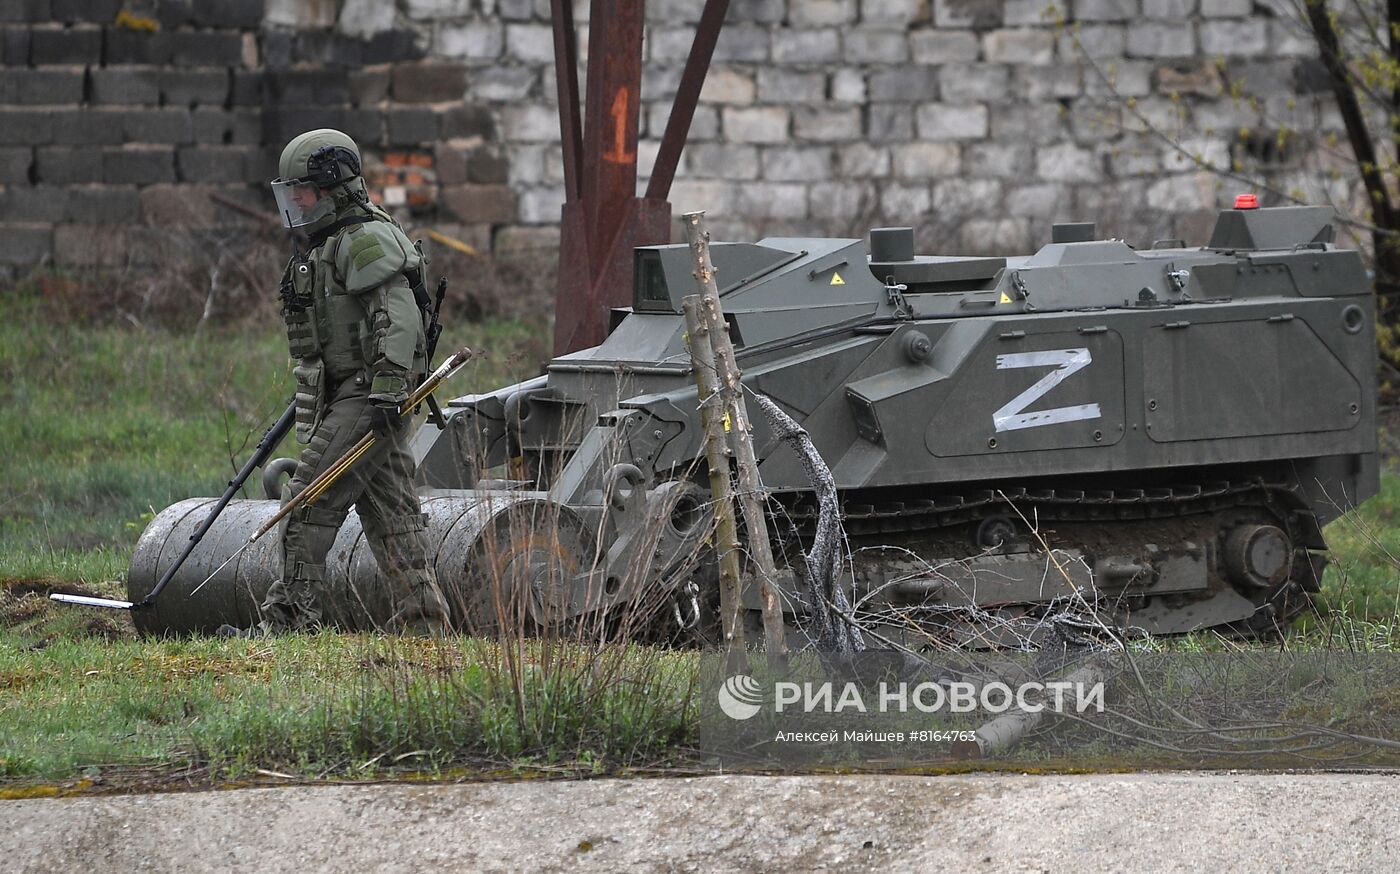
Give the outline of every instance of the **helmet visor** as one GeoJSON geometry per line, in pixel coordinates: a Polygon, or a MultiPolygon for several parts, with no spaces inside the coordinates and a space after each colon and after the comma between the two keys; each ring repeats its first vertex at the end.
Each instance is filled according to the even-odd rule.
{"type": "Polygon", "coordinates": [[[276,201],[279,214],[285,227],[289,229],[300,227],[310,223],[318,217],[316,206],[321,197],[321,192],[314,184],[295,179],[279,179],[270,182],[276,201]]]}

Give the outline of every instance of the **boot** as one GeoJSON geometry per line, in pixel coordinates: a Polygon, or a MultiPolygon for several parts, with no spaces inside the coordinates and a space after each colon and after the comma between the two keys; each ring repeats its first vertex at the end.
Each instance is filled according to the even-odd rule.
{"type": "Polygon", "coordinates": [[[274,636],[260,624],[247,628],[242,628],[228,624],[222,624],[215,632],[215,637],[227,639],[259,639],[274,636]]]}
{"type": "Polygon", "coordinates": [[[386,631],[417,636],[442,636],[450,633],[448,606],[432,570],[427,566],[426,543],[423,535],[426,528],[426,516],[415,514],[381,521],[369,519],[363,520],[366,537],[388,587],[391,604],[395,612],[385,624],[386,631]]]}

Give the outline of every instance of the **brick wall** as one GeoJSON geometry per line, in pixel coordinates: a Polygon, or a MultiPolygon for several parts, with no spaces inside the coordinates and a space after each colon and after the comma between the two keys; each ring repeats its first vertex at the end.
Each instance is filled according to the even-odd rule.
{"type": "MultiPolygon", "coordinates": [[[[1197,159],[1259,172],[1314,201],[1352,197],[1347,178],[1329,179],[1324,139],[1341,129],[1307,39],[1276,0],[966,0],[734,0],[671,198],[676,211],[705,208],[718,235],[742,238],[767,233],[856,233],[875,224],[916,224],[929,246],[947,252],[1034,248],[1053,220],[1088,219],[1131,240],[1174,236],[1200,241],[1213,208],[1239,188],[1200,169],[1197,159]],[[1182,148],[1145,128],[1144,117],[1182,148]]],[[[267,187],[281,143],[307,127],[338,126],[361,142],[376,195],[414,227],[431,227],[497,254],[548,249],[556,243],[562,177],[547,0],[0,0],[0,240],[0,262],[18,270],[50,258],[57,266],[149,264],[153,238],[247,221],[217,199],[271,209],[267,187]]],[[[641,158],[644,177],[665,122],[702,0],[651,0],[649,4],[641,158]]]]}

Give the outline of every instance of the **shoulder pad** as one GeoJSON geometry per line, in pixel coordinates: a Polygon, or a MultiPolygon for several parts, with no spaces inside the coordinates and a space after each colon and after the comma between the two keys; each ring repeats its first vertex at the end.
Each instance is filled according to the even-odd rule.
{"type": "Polygon", "coordinates": [[[339,271],[345,278],[346,292],[359,293],[381,285],[415,264],[417,259],[412,246],[402,232],[390,223],[377,221],[354,226],[344,233],[337,247],[336,258],[339,271]]]}

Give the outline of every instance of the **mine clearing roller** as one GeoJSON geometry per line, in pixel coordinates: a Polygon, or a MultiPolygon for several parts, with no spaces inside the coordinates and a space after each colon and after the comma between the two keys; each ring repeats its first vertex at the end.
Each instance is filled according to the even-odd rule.
{"type": "MultiPolygon", "coordinates": [[[[855,604],[900,640],[949,633],[947,617],[972,604],[996,615],[1031,616],[1074,591],[1091,592],[1115,622],[1160,634],[1221,627],[1258,632],[1288,624],[1317,589],[1324,562],[1322,527],[1378,491],[1373,295],[1361,256],[1334,245],[1330,209],[1291,207],[1224,209],[1206,247],[1161,240],[1145,251],[1097,237],[1091,224],[1056,225],[1051,244],[1020,258],[915,256],[911,228],[875,228],[868,244],[856,239],[782,238],[710,245],[725,314],[747,391],[768,396],[805,428],[837,481],[852,560],[844,578],[855,604]]],[[[446,429],[422,426],[414,443],[433,562],[462,631],[490,628],[512,603],[538,627],[644,607],[637,634],[712,618],[718,597],[702,429],[681,304],[696,289],[686,245],[637,248],[633,305],[618,312],[602,345],[553,359],[537,379],[448,402],[446,429]]],[[[132,614],[144,633],[184,633],[250,623],[281,562],[275,537],[258,542],[189,596],[279,506],[276,500],[235,501],[153,608],[132,614]]],[[[817,514],[813,488],[797,458],[756,412],[753,434],[779,554],[791,556],[811,538],[817,514]]],[[[353,514],[332,550],[329,615],[342,627],[363,628],[385,617],[375,566],[353,514]]],[[[128,597],[140,600],[174,558],[213,498],[175,503],[152,520],[132,557],[128,597]]],[[[798,634],[808,610],[803,587],[789,575],[778,580],[787,623],[798,634]]],[[[750,629],[758,629],[759,591],[750,574],[743,596],[750,629]]]]}

